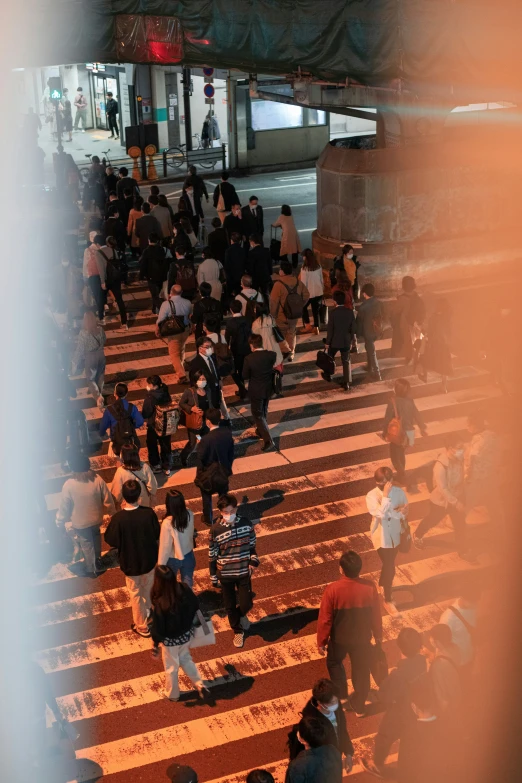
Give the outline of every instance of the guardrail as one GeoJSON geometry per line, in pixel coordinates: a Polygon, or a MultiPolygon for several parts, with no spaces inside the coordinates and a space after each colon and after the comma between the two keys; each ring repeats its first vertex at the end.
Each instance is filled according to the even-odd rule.
{"type": "Polygon", "coordinates": [[[163,176],[168,177],[168,168],[178,169],[185,163],[187,167],[191,165],[200,165],[202,168],[213,169],[216,163],[221,161],[224,171],[226,167],[226,144],[223,143],[220,147],[201,148],[188,151],[186,149],[186,145],[180,145],[163,150],[163,176]]]}

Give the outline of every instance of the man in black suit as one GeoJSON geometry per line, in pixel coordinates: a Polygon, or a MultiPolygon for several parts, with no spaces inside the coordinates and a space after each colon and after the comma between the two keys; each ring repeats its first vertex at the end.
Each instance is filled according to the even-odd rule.
{"type": "Polygon", "coordinates": [[[119,209],[116,203],[109,208],[108,217],[105,222],[103,232],[105,239],[111,235],[116,240],[118,249],[121,253],[125,254],[127,234],[125,226],[120,218],[119,209]]]}
{"type": "Polygon", "coordinates": [[[213,258],[223,263],[225,258],[225,254],[228,247],[228,241],[225,229],[222,226],[220,218],[212,218],[211,225],[214,230],[208,233],[207,244],[210,249],[213,258]]]}
{"type": "Polygon", "coordinates": [[[231,243],[225,252],[223,265],[226,277],[227,287],[227,291],[230,296],[235,296],[241,291],[241,278],[245,272],[245,268],[247,255],[242,243],[242,236],[234,231],[231,236],[231,243]]]}
{"type": "Polygon", "coordinates": [[[259,235],[254,234],[249,237],[250,249],[248,253],[246,264],[246,273],[252,277],[253,287],[267,296],[270,281],[272,277],[273,269],[273,263],[269,249],[262,246],[262,241],[259,235]]]}
{"type": "Polygon", "coordinates": [[[248,382],[248,392],[251,403],[251,412],[256,428],[256,432],[263,441],[262,451],[266,452],[275,446],[271,438],[267,423],[268,403],[273,391],[273,370],[276,359],[276,352],[263,349],[261,335],[253,334],[248,338],[252,352],[245,358],[243,366],[243,379],[248,382]]]}
{"type": "Polygon", "coordinates": [[[204,214],[201,203],[201,198],[198,192],[191,183],[187,183],[183,190],[183,196],[187,210],[190,214],[190,219],[196,238],[198,235],[200,219],[204,219],[204,214]]]}
{"type": "Polygon", "coordinates": [[[219,218],[223,224],[226,216],[231,210],[233,204],[240,204],[235,188],[229,181],[229,173],[225,171],[221,175],[221,180],[220,184],[216,186],[213,196],[213,206],[217,209],[219,218]]]}
{"type": "Polygon", "coordinates": [[[234,359],[234,370],[232,376],[238,387],[238,395],[242,400],[246,395],[246,390],[243,378],[243,366],[245,357],[249,355],[251,351],[249,342],[249,338],[251,334],[251,323],[246,317],[242,315],[242,306],[240,301],[233,299],[230,304],[230,309],[232,313],[232,317],[228,322],[225,331],[225,339],[229,347],[234,359]]]}
{"type": "Polygon", "coordinates": [[[243,218],[246,222],[246,236],[254,235],[258,235],[262,240],[264,232],[264,225],[263,208],[259,205],[257,196],[252,195],[249,200],[249,204],[242,208],[242,212],[243,218]]]}
{"type": "Polygon", "coordinates": [[[191,383],[195,383],[194,373],[198,370],[202,371],[207,381],[207,389],[211,406],[220,410],[223,401],[222,397],[221,382],[214,353],[213,342],[207,337],[203,336],[196,341],[197,348],[198,352],[189,364],[189,376],[191,383]]]}
{"type": "MultiPolygon", "coordinates": [[[[348,392],[351,379],[350,349],[355,329],[355,319],[353,310],[345,306],[345,291],[334,291],[333,298],[335,303],[335,307],[329,315],[329,320],[325,344],[329,355],[334,358],[338,351],[340,350],[343,368],[343,379],[342,388],[348,392]]],[[[322,377],[329,382],[332,380],[331,376],[323,372],[322,377]]]]}
{"type": "Polygon", "coordinates": [[[151,210],[151,206],[148,202],[144,202],[141,208],[142,216],[136,220],[134,232],[139,242],[140,253],[144,251],[148,245],[150,234],[154,233],[162,236],[161,227],[157,218],[150,214],[151,210]]]}
{"type": "Polygon", "coordinates": [[[125,167],[119,167],[119,179],[116,190],[119,199],[123,201],[125,194],[125,189],[131,189],[133,196],[139,195],[139,189],[137,181],[133,178],[128,176],[128,169],[125,167]]]}
{"type": "MultiPolygon", "coordinates": [[[[221,463],[229,477],[232,473],[232,469],[234,458],[234,443],[230,427],[220,426],[221,416],[219,409],[214,407],[208,409],[206,416],[209,432],[203,436],[196,449],[196,463],[197,467],[196,480],[204,470],[214,463],[221,463]]],[[[201,489],[203,509],[202,519],[205,524],[211,525],[213,521],[212,502],[213,493],[201,489]]],[[[228,493],[228,480],[220,489],[219,495],[228,493]]]]}
{"type": "Polygon", "coordinates": [[[226,216],[223,225],[227,235],[227,239],[230,245],[232,233],[237,233],[241,236],[243,244],[244,242],[245,244],[247,235],[246,222],[243,218],[241,207],[239,203],[234,203],[231,209],[231,213],[226,216]]]}

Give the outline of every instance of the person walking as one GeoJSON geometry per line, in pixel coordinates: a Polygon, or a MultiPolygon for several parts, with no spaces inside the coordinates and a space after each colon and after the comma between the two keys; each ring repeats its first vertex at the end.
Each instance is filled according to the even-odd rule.
{"type": "Polygon", "coordinates": [[[193,585],[193,575],[196,564],[196,559],[194,553],[194,513],[186,507],[185,499],[182,493],[176,489],[168,489],[165,500],[166,515],[162,523],[159,544],[158,565],[164,565],[169,567],[175,575],[179,574],[182,582],[192,589],[193,585]]]}
{"type": "Polygon", "coordinates": [[[405,483],[405,468],[406,464],[405,447],[413,447],[415,440],[415,423],[418,426],[422,437],[427,436],[427,429],[423,419],[418,410],[414,400],[410,396],[411,385],[407,379],[400,378],[395,381],[393,397],[387,405],[383,425],[383,439],[388,440],[390,448],[390,458],[396,473],[396,481],[400,484],[405,483]],[[390,423],[400,421],[400,429],[393,439],[389,429],[390,423]]]}
{"type": "Polygon", "coordinates": [[[290,259],[287,257],[291,256],[291,266],[295,270],[298,265],[298,255],[301,250],[301,246],[298,233],[296,229],[291,210],[289,205],[283,204],[281,208],[281,213],[278,219],[272,225],[272,227],[281,227],[282,231],[280,254],[281,261],[290,259]]]}
{"type": "Polygon", "coordinates": [[[140,459],[139,451],[134,444],[123,444],[121,448],[120,459],[122,464],[117,468],[110,486],[111,493],[116,503],[122,506],[123,502],[123,486],[128,481],[137,480],[141,489],[141,493],[139,497],[139,505],[143,507],[154,507],[157,490],[157,481],[150,467],[147,463],[143,463],[140,459]]]}
{"type": "Polygon", "coordinates": [[[250,350],[249,338],[251,334],[251,323],[247,317],[241,314],[242,307],[241,303],[237,299],[233,299],[230,304],[230,309],[233,317],[228,320],[225,330],[225,340],[231,351],[234,361],[234,370],[232,373],[232,377],[237,385],[239,398],[244,399],[247,393],[244,382],[243,369],[245,358],[250,354],[250,350]]]}
{"type": "Polygon", "coordinates": [[[213,195],[213,203],[214,207],[217,211],[219,219],[223,225],[227,215],[231,210],[233,204],[241,205],[234,186],[229,181],[229,172],[223,171],[221,175],[221,181],[215,188],[213,195]]]}
{"type": "Polygon", "coordinates": [[[147,425],[146,441],[150,466],[153,473],[159,473],[163,471],[168,477],[171,472],[172,455],[171,440],[171,435],[158,435],[155,428],[157,407],[169,407],[173,402],[167,386],[158,375],[152,375],[146,378],[146,392],[142,406],[141,414],[147,425]]]}
{"type": "Polygon", "coordinates": [[[342,246],[341,255],[334,260],[334,264],[331,273],[331,282],[334,286],[339,279],[345,279],[344,277],[339,278],[338,272],[341,271],[348,281],[352,291],[354,299],[358,299],[358,295],[357,272],[359,265],[357,258],[351,245],[346,244],[342,246]]]}
{"type": "Polygon", "coordinates": [[[148,246],[142,253],[139,264],[140,278],[147,280],[152,300],[152,313],[158,315],[162,304],[161,293],[163,285],[167,279],[170,262],[169,259],[170,254],[160,243],[160,236],[154,232],[149,235],[148,246]]]}
{"type": "Polygon", "coordinates": [[[382,565],[379,584],[384,600],[385,607],[389,614],[396,615],[398,611],[393,601],[392,592],[392,586],[395,573],[395,560],[398,553],[402,529],[408,514],[408,499],[402,488],[394,485],[392,480],[393,474],[389,467],[380,467],[375,471],[374,478],[377,486],[366,494],[366,507],[372,518],[370,530],[373,545],[381,561],[382,565]]]}
{"type": "Polygon", "coordinates": [[[63,105],[62,124],[62,131],[68,134],[68,139],[65,140],[72,143],[72,132],[73,128],[72,111],[71,101],[70,101],[67,88],[64,88],[63,90],[62,107],[63,105]]]}
{"type": "Polygon", "coordinates": [[[197,168],[194,164],[188,167],[188,174],[183,183],[183,190],[186,190],[189,186],[193,187],[195,195],[201,201],[204,196],[208,204],[209,199],[208,193],[205,181],[197,172],[197,168]]]}
{"type": "Polygon", "coordinates": [[[243,218],[241,207],[239,203],[233,203],[231,207],[231,213],[226,216],[223,225],[226,232],[228,242],[230,245],[232,233],[238,233],[241,237],[242,244],[245,244],[247,239],[246,230],[246,222],[243,218]]]}
{"type": "Polygon", "coordinates": [[[224,278],[224,272],[222,264],[211,256],[211,251],[209,247],[205,247],[202,251],[202,256],[203,260],[200,264],[197,271],[197,278],[198,286],[205,282],[211,284],[211,297],[217,301],[221,301],[224,278]]]}
{"type": "Polygon", "coordinates": [[[147,202],[151,205],[151,213],[158,221],[160,226],[161,232],[160,236],[166,246],[170,242],[172,235],[172,221],[171,212],[167,206],[160,205],[159,196],[155,195],[150,195],[147,202]]]}
{"type": "Polygon", "coordinates": [[[158,542],[160,535],[160,526],[157,515],[151,507],[139,504],[142,491],[142,482],[133,478],[122,485],[122,509],[114,514],[104,534],[105,541],[111,547],[117,549],[120,568],[124,575],[127,589],[129,593],[133,619],[131,630],[140,636],[148,639],[151,635],[147,621],[151,606],[151,591],[154,579],[154,571],[158,556],[158,542]]]}
{"type": "Polygon", "coordinates": [[[323,721],[314,717],[303,717],[299,723],[296,732],[298,740],[304,749],[289,764],[284,783],[341,783],[343,775],[343,767],[341,754],[336,746],[329,743],[330,733],[323,721]]]}
{"type": "Polygon", "coordinates": [[[345,306],[353,310],[354,306],[353,289],[348,277],[343,269],[335,269],[335,279],[330,291],[332,298],[336,291],[342,291],[345,298],[345,306]]]}
{"type": "Polygon", "coordinates": [[[375,296],[375,289],[372,283],[366,283],[361,290],[362,301],[358,308],[357,313],[356,327],[357,335],[363,339],[367,356],[367,368],[371,380],[380,381],[381,377],[377,357],[375,346],[376,339],[379,339],[382,333],[382,307],[381,303],[375,296]]]}
{"type": "Polygon", "coordinates": [[[207,239],[207,243],[210,248],[212,257],[224,264],[226,250],[229,246],[226,232],[219,217],[211,219],[211,226],[213,230],[208,233],[207,239]]]}
{"type": "Polygon", "coordinates": [[[292,265],[288,260],[281,260],[279,275],[275,280],[270,295],[270,313],[276,319],[276,323],[281,332],[288,347],[288,361],[292,362],[295,356],[296,334],[297,321],[302,316],[302,312],[310,297],[309,292],[305,285],[295,277],[292,265]]]}
{"type": "Polygon", "coordinates": [[[206,423],[206,413],[210,407],[209,396],[207,390],[207,380],[202,370],[196,370],[191,378],[190,388],[185,389],[179,403],[179,409],[185,413],[185,424],[187,429],[188,439],[180,454],[181,463],[183,468],[187,467],[189,458],[195,449],[199,440],[208,430],[206,423]]]}
{"type": "Polygon", "coordinates": [[[479,412],[474,412],[468,417],[467,428],[472,437],[466,449],[465,457],[466,507],[471,510],[483,507],[487,509],[490,523],[495,522],[499,527],[503,527],[503,512],[500,487],[501,465],[501,445],[498,435],[486,426],[485,416],[479,412]]]}
{"type": "Polygon", "coordinates": [[[87,100],[83,93],[83,89],[80,85],[77,89],[77,93],[74,100],[74,105],[76,109],[76,112],[74,124],[74,130],[78,132],[80,122],[82,125],[82,132],[85,132],[87,123],[87,100]]]}
{"type": "Polygon", "coordinates": [[[216,587],[221,584],[224,604],[230,626],[234,633],[233,645],[241,649],[244,645],[244,636],[250,625],[248,614],[252,607],[251,577],[254,569],[260,565],[256,550],[256,536],[254,527],[251,521],[237,515],[237,498],[227,490],[219,499],[218,504],[220,515],[210,528],[209,551],[209,566],[212,585],[216,587]]]}
{"type": "Polygon", "coordinates": [[[151,594],[152,609],[150,631],[154,644],[152,653],[154,658],[159,657],[159,646],[162,645],[162,655],[165,672],[165,688],[162,695],[170,701],[179,701],[181,695],[178,680],[178,672],[180,667],[188,678],[193,682],[200,698],[204,698],[208,692],[190,653],[190,644],[193,632],[193,627],[200,603],[189,586],[178,581],[176,574],[166,565],[157,565],[154,571],[154,579],[151,594]]]}
{"type": "MultiPolygon", "coordinates": [[[[427,384],[429,371],[437,372],[441,377],[443,393],[448,393],[447,378],[453,374],[452,357],[450,345],[451,337],[451,311],[448,303],[445,299],[441,299],[436,304],[434,313],[428,320],[425,332],[425,345],[421,347],[421,354],[417,361],[420,367],[418,378],[427,384]]],[[[407,361],[412,358],[408,354],[407,361]]]]}
{"type": "Polygon", "coordinates": [[[199,298],[193,303],[193,311],[191,317],[191,321],[194,326],[194,332],[196,341],[204,335],[203,324],[207,317],[211,316],[217,318],[221,325],[223,317],[221,302],[212,297],[212,285],[208,282],[202,282],[199,287],[199,298]]]}
{"type": "Polygon", "coordinates": [[[106,243],[110,237],[114,238],[116,247],[123,257],[125,253],[127,236],[125,227],[120,214],[120,207],[118,206],[118,202],[110,202],[110,205],[106,212],[107,217],[103,227],[103,233],[106,243]]]}
{"type": "Polygon", "coordinates": [[[136,198],[139,194],[139,189],[137,181],[132,177],[129,176],[128,168],[124,166],[119,168],[119,178],[116,189],[119,201],[124,200],[125,196],[125,192],[127,189],[131,191],[133,197],[136,198]]]}
{"type": "Polygon", "coordinates": [[[241,239],[241,235],[234,231],[231,236],[231,245],[226,247],[223,256],[223,265],[226,279],[227,293],[230,297],[237,296],[241,288],[241,279],[245,272],[247,255],[241,239]]]}
{"type": "Polygon", "coordinates": [[[371,774],[381,779],[385,778],[385,763],[393,745],[401,736],[408,722],[414,718],[409,699],[410,684],[427,673],[426,657],[420,653],[423,643],[421,634],[412,627],[403,627],[399,632],[396,643],[402,656],[395,667],[381,683],[379,687],[379,703],[385,710],[374,742],[373,757],[363,756],[361,762],[364,769],[371,774]]]}
{"type": "Polygon", "coordinates": [[[327,654],[326,662],[330,678],[334,684],[341,699],[348,699],[347,680],[343,662],[347,654],[350,658],[353,693],[349,701],[350,706],[359,718],[365,714],[365,704],[370,688],[370,668],[371,640],[373,635],[376,645],[380,646],[382,639],[382,624],[380,604],[377,591],[374,582],[359,577],[363,562],[360,555],[353,551],[348,551],[341,556],[340,561],[341,578],[326,587],[321,600],[317,629],[317,646],[321,655],[327,654]]]}
{"type": "Polygon", "coordinates": [[[262,236],[253,233],[249,238],[250,249],[246,261],[245,269],[247,273],[252,279],[252,286],[267,296],[273,272],[273,262],[268,248],[263,247],[262,242],[262,236]]]}
{"type": "Polygon", "coordinates": [[[448,625],[439,623],[431,628],[427,635],[429,640],[427,646],[429,662],[429,669],[428,673],[434,689],[439,716],[455,720],[462,702],[462,683],[461,660],[459,648],[452,640],[452,632],[448,625]]]}
{"type": "MultiPolygon", "coordinates": [[[[348,732],[345,713],[334,684],[331,680],[323,678],[317,681],[312,688],[312,696],[305,705],[301,713],[301,718],[313,718],[323,725],[327,739],[327,744],[336,747],[344,758],[344,771],[348,773],[352,770],[353,763],[354,747],[348,732]]],[[[291,761],[297,757],[306,747],[297,739],[298,725],[295,725],[288,735],[288,743],[291,761]]]]}
{"type": "Polygon", "coordinates": [[[118,307],[121,325],[119,331],[128,331],[128,322],[127,313],[122,293],[122,282],[124,282],[125,272],[126,266],[118,254],[117,244],[114,237],[108,236],[105,245],[99,248],[98,252],[101,254],[105,262],[106,276],[105,298],[107,296],[107,292],[111,292],[118,307]]]}
{"type": "Polygon", "coordinates": [[[185,356],[185,345],[190,333],[189,324],[189,318],[192,311],[192,304],[182,296],[182,289],[180,285],[176,284],[171,287],[169,298],[163,302],[160,308],[156,324],[155,333],[159,339],[161,336],[161,324],[174,316],[184,328],[178,334],[168,335],[166,339],[169,354],[174,370],[177,375],[177,383],[184,384],[188,382],[184,366],[185,356]]]}
{"type": "Polygon", "coordinates": [[[119,131],[117,119],[117,116],[119,112],[119,108],[117,100],[113,97],[113,93],[109,91],[107,95],[106,114],[108,125],[110,132],[109,138],[119,139],[119,131]]]}
{"type": "MultiPolygon", "coordinates": [[[[349,391],[351,380],[351,374],[350,351],[356,326],[354,314],[352,309],[346,307],[344,294],[338,290],[334,295],[335,306],[329,317],[325,347],[329,355],[334,359],[338,351],[340,351],[343,370],[343,378],[342,387],[345,391],[349,391]]],[[[325,381],[331,382],[332,376],[322,371],[321,375],[325,381]]]]}
{"type": "Polygon", "coordinates": [[[161,227],[159,221],[151,213],[151,207],[149,203],[144,201],[141,206],[142,216],[135,220],[134,230],[138,243],[139,248],[141,253],[147,248],[150,236],[153,233],[159,236],[161,235],[161,227]]]}
{"type": "Polygon", "coordinates": [[[463,441],[458,433],[449,433],[445,438],[445,448],[436,458],[433,468],[433,489],[430,495],[428,514],[421,520],[413,536],[414,546],[419,549],[425,549],[424,536],[448,514],[450,518],[454,529],[458,556],[470,561],[474,560],[467,548],[467,533],[465,517],[464,492],[464,467],[463,463],[465,451],[463,441]]]}
{"type": "Polygon", "coordinates": [[[82,453],[72,453],[68,458],[69,466],[72,472],[72,477],[66,480],[62,488],[59,507],[56,517],[56,525],[63,526],[72,532],[80,550],[83,554],[85,571],[87,575],[96,577],[105,570],[101,557],[101,539],[100,528],[105,516],[114,514],[115,510],[114,502],[106,483],[91,468],[89,458],[82,453]]]}
{"type": "Polygon", "coordinates": [[[273,384],[274,366],[277,357],[274,351],[264,349],[261,334],[251,334],[249,340],[251,352],[244,360],[243,367],[243,379],[248,382],[248,392],[250,400],[251,411],[256,433],[263,442],[262,451],[266,452],[276,447],[270,434],[267,421],[269,400],[273,392],[273,384]]]}
{"type": "Polygon", "coordinates": [[[421,335],[421,330],[426,314],[424,302],[416,290],[416,283],[413,277],[406,276],[402,278],[402,291],[397,299],[392,317],[392,355],[404,357],[406,365],[410,363],[414,356],[414,345],[421,335]]]}
{"type": "Polygon", "coordinates": [[[319,334],[319,309],[324,293],[324,288],[323,271],[321,266],[317,261],[314,252],[307,248],[302,252],[303,262],[298,279],[303,283],[309,292],[310,298],[304,307],[302,316],[303,324],[303,333],[310,333],[319,334]],[[311,327],[308,306],[311,305],[314,325],[315,326],[311,327]]]}
{"type": "Polygon", "coordinates": [[[208,336],[203,336],[196,341],[197,354],[190,363],[189,368],[190,383],[194,383],[196,379],[196,372],[201,371],[207,381],[207,385],[206,389],[211,408],[221,409],[224,402],[222,394],[222,386],[216,359],[212,340],[208,336]]]}
{"type": "Polygon", "coordinates": [[[201,439],[196,448],[196,462],[197,468],[195,484],[200,488],[203,508],[202,520],[206,525],[211,525],[213,520],[212,503],[213,494],[223,495],[227,493],[234,460],[234,443],[230,427],[220,426],[221,420],[221,412],[215,408],[209,408],[206,413],[207,423],[210,430],[201,439]],[[221,466],[221,470],[217,471],[214,466],[221,466]]]}
{"type": "MultiPolygon", "coordinates": [[[[282,346],[288,349],[288,347],[284,341],[280,343],[276,337],[275,330],[277,333],[275,318],[269,312],[268,305],[263,302],[256,305],[258,315],[252,324],[252,334],[257,334],[261,336],[264,350],[275,352],[276,356],[275,360],[274,371],[279,373],[280,388],[282,392],[283,359],[282,346]]],[[[282,396],[281,391],[275,396],[282,396]]]]}
{"type": "MultiPolygon", "coordinates": [[[[175,259],[170,263],[167,280],[167,290],[170,291],[173,285],[178,285],[182,291],[181,296],[189,302],[192,302],[197,292],[197,284],[196,273],[193,262],[186,254],[186,250],[176,246],[176,242],[182,231],[179,231],[175,241],[175,259]]],[[[188,238],[183,231],[184,236],[188,241],[188,238]]]]}
{"type": "Polygon", "coordinates": [[[86,311],[83,318],[83,325],[79,335],[75,353],[72,362],[72,375],[78,375],[84,371],[88,387],[99,408],[103,408],[105,404],[103,392],[106,363],[104,349],[106,342],[106,336],[103,327],[97,323],[95,315],[92,311],[86,311]]]}
{"type": "Polygon", "coordinates": [[[141,196],[138,196],[133,199],[131,210],[130,208],[127,224],[127,235],[133,257],[138,256],[140,251],[138,238],[135,231],[136,225],[136,221],[142,217],[142,213],[141,208],[144,201],[141,196]]]}
{"type": "Polygon", "coordinates": [[[264,226],[263,208],[259,203],[258,197],[254,195],[251,195],[248,204],[242,208],[242,214],[243,218],[246,222],[246,236],[255,235],[261,237],[261,244],[263,244],[264,226]]]}
{"type": "Polygon", "coordinates": [[[460,595],[441,615],[439,622],[446,625],[450,628],[453,643],[457,646],[460,654],[460,663],[462,668],[468,671],[471,669],[476,651],[478,611],[478,604],[480,592],[474,584],[464,584],[461,588],[460,595]]]}
{"type": "Polygon", "coordinates": [[[144,421],[136,406],[131,403],[126,399],[128,392],[128,386],[124,383],[120,382],[115,385],[115,393],[116,401],[105,409],[99,428],[100,438],[104,437],[109,429],[113,455],[119,457],[123,444],[134,444],[139,451],[140,443],[136,430],[143,426],[144,421]]]}
{"type": "Polygon", "coordinates": [[[83,262],[83,276],[86,281],[96,305],[98,316],[100,323],[105,324],[105,310],[106,272],[106,264],[103,256],[99,253],[99,249],[103,246],[104,242],[103,235],[96,233],[91,233],[91,244],[86,247],[84,251],[83,262]]]}
{"type": "Polygon", "coordinates": [[[251,275],[243,275],[241,279],[241,285],[240,291],[235,298],[241,303],[241,314],[247,317],[251,324],[257,319],[259,306],[265,301],[263,294],[253,287],[253,281],[251,275]]]}
{"type": "Polygon", "coordinates": [[[183,196],[187,210],[190,216],[189,219],[196,238],[198,236],[200,220],[204,220],[204,214],[200,197],[190,181],[183,189],[183,196]]]}

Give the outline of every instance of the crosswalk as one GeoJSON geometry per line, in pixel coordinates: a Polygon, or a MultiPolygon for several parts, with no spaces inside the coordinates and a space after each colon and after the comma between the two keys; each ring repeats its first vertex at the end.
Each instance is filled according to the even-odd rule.
{"type": "MultiPolygon", "coordinates": [[[[224,384],[237,453],[230,490],[237,494],[242,513],[255,521],[261,565],[253,577],[255,601],[244,649],[236,651],[218,592],[210,586],[207,560],[208,530],[200,522],[201,504],[193,467],[182,469],[176,456],[185,439],[182,428],[173,439],[175,469],[170,477],[161,477],[155,502],[160,518],[164,513],[165,490],[180,487],[197,518],[195,589],[213,619],[217,645],[195,650],[193,656],[212,694],[205,704],[198,700],[184,675],[179,678],[183,696],[175,705],[162,699],[163,669],[150,655],[151,642],[132,633],[128,593],[116,561],[107,556],[107,571],[94,582],[61,562],[49,562],[48,570],[35,576],[31,620],[38,642],[37,659],[48,675],[61,709],[79,731],[77,780],[85,782],[101,776],[110,783],[161,780],[173,761],[194,766],[202,783],[242,783],[252,767],[266,767],[282,783],[286,769],[286,735],[308,698],[312,683],[327,672],[315,642],[317,614],[324,587],[338,576],[338,557],[349,547],[362,554],[364,575],[377,579],[380,564],[371,542],[365,501],[376,467],[389,463],[388,448],[380,436],[384,411],[395,379],[407,376],[429,431],[408,454],[410,521],[414,529],[427,509],[428,494],[422,475],[440,450],[445,433],[464,430],[468,413],[489,406],[500,394],[486,371],[458,363],[446,395],[436,380],[423,384],[391,354],[389,337],[377,343],[384,380],[369,385],[364,378],[365,353],[353,356],[354,387],[350,393],[322,380],[315,364],[315,353],[322,345],[320,336],[299,336],[295,361],[285,366],[284,397],[270,403],[269,428],[279,450],[263,454],[254,434],[248,402],[239,401],[229,378],[224,384]]],[[[385,649],[392,665],[398,657],[394,639],[405,624],[424,632],[437,622],[448,601],[455,597],[463,580],[481,578],[490,568],[485,520],[471,531],[478,558],[472,565],[456,556],[451,526],[445,520],[426,537],[426,549],[399,556],[394,591],[401,613],[392,617],[383,612],[385,649]]],[[[146,290],[136,283],[124,294],[132,315],[129,333],[116,332],[118,317],[108,316],[106,385],[125,379],[131,400],[140,406],[148,374],[160,374],[174,394],[180,394],[165,345],[153,337],[154,322],[146,290]]],[[[76,404],[85,411],[96,451],[91,464],[107,482],[111,480],[117,464],[97,434],[101,415],[88,394],[84,378],[76,378],[76,404]]],[[[352,776],[363,780],[359,757],[370,749],[379,723],[378,708],[372,705],[365,719],[349,715],[349,729],[357,751],[352,776]]],[[[54,518],[66,472],[51,460],[43,472],[48,514],[54,518]]],[[[195,347],[192,340],[186,345],[189,358],[195,347]]],[[[147,457],[142,434],[142,458],[147,457]]]]}

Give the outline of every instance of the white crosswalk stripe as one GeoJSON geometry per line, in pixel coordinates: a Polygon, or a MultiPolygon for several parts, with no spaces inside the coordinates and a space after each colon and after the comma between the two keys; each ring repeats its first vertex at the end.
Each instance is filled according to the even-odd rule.
{"type": "MultiPolygon", "coordinates": [[[[98,581],[88,581],[64,563],[55,562],[37,579],[32,619],[40,646],[36,658],[52,680],[62,712],[82,731],[76,746],[78,762],[77,782],[91,780],[93,765],[99,765],[104,777],[130,783],[164,777],[164,770],[174,759],[186,764],[196,758],[201,783],[242,783],[256,763],[252,740],[264,745],[263,765],[282,783],[286,772],[286,733],[309,697],[313,680],[328,673],[316,646],[315,621],[324,587],[338,576],[338,558],[348,547],[360,552],[366,577],[377,581],[379,565],[371,543],[365,500],[376,468],[389,463],[388,448],[379,434],[389,393],[401,371],[401,361],[388,356],[390,339],[377,343],[385,380],[367,384],[361,364],[354,365],[355,386],[348,395],[333,384],[326,386],[313,364],[321,339],[310,334],[298,338],[296,361],[284,369],[285,397],[270,403],[269,427],[281,450],[262,454],[250,433],[250,405],[234,400],[235,388],[228,378],[224,386],[234,424],[234,436],[241,449],[235,461],[232,488],[256,525],[261,564],[252,581],[256,596],[250,618],[253,625],[243,650],[234,651],[228,621],[210,584],[207,563],[208,529],[199,523],[201,500],[193,488],[195,468],[177,469],[161,483],[155,502],[160,517],[164,514],[164,493],[169,486],[182,488],[196,516],[199,533],[195,549],[197,561],[193,587],[211,611],[217,645],[195,651],[194,658],[216,701],[197,705],[190,680],[181,673],[180,688],[188,693],[177,706],[162,699],[163,667],[148,655],[152,643],[132,633],[129,596],[116,562],[98,581]],[[230,770],[216,773],[211,760],[218,750],[226,756],[233,747],[230,770]]],[[[426,551],[399,556],[394,587],[401,614],[383,617],[385,648],[390,647],[405,624],[424,632],[437,622],[449,598],[456,596],[460,578],[482,573],[493,561],[490,553],[480,552],[476,563],[469,563],[456,556],[452,526],[446,519],[426,537],[426,551]]],[[[438,456],[444,434],[464,431],[469,411],[488,404],[500,394],[485,371],[458,365],[448,394],[442,394],[436,382],[423,384],[405,367],[419,411],[427,418],[428,434],[407,456],[407,471],[420,472],[438,456]]],[[[130,371],[135,375],[127,384],[138,406],[145,392],[145,378],[152,368],[164,368],[165,382],[175,384],[165,345],[151,338],[153,328],[142,309],[128,334],[108,332],[107,378],[130,371]]],[[[58,506],[61,486],[67,476],[58,465],[48,464],[43,471],[47,508],[51,514],[58,506]]],[[[366,733],[347,719],[356,750],[354,773],[361,772],[360,757],[371,749],[376,723],[366,733]]],[[[429,493],[421,476],[416,491],[409,493],[411,529],[415,529],[426,508],[429,493]]],[[[79,378],[76,405],[83,406],[92,428],[96,428],[101,414],[90,402],[85,385],[79,378]]],[[[109,482],[117,462],[97,452],[91,464],[109,482]]],[[[148,292],[133,289],[126,295],[145,308],[148,304],[148,292]]]]}

